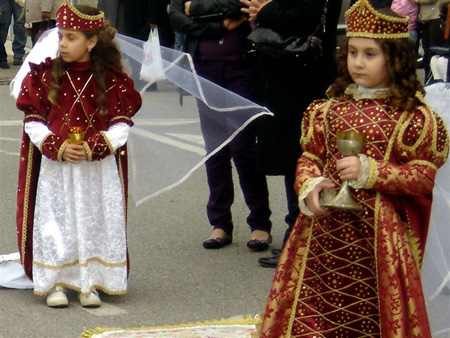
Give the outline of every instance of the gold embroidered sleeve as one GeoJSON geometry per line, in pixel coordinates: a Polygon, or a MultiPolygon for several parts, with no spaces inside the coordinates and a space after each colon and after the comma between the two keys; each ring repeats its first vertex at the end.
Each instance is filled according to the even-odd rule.
{"type": "Polygon", "coordinates": [[[66,140],[57,135],[50,133],[44,139],[41,144],[40,149],[42,154],[48,158],[52,160],[62,162],[62,155],[67,144],[66,140]]]}
{"type": "Polygon", "coordinates": [[[303,152],[297,163],[295,188],[298,193],[301,190],[303,185],[310,179],[321,176],[322,174],[325,161],[326,149],[325,145],[324,126],[323,120],[326,113],[326,108],[329,104],[329,101],[319,100],[311,104],[305,113],[302,123],[302,132],[301,145],[303,152]]]}
{"type": "Polygon", "coordinates": [[[440,167],[447,161],[449,146],[448,135],[442,120],[426,106],[420,108],[405,120],[405,125],[400,128],[400,131],[395,141],[390,157],[382,161],[376,161],[370,158],[370,172],[368,181],[366,183],[365,188],[380,191],[391,194],[398,194],[417,195],[430,193],[433,189],[436,170],[440,167]]]}
{"type": "Polygon", "coordinates": [[[107,156],[114,154],[114,150],[105,132],[101,131],[88,139],[85,143],[85,148],[88,147],[86,152],[88,156],[88,160],[92,161],[105,159],[104,158],[107,156]]]}

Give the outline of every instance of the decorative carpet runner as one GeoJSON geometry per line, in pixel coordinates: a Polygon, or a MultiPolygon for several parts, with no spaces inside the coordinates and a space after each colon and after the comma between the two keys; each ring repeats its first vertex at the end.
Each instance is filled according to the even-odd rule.
{"type": "Polygon", "coordinates": [[[84,331],[81,337],[86,338],[152,338],[156,337],[161,338],[251,338],[252,334],[256,333],[256,326],[261,321],[257,318],[247,317],[249,318],[225,319],[219,321],[192,323],[173,326],[147,327],[131,328],[97,328],[90,330],[84,331]]]}

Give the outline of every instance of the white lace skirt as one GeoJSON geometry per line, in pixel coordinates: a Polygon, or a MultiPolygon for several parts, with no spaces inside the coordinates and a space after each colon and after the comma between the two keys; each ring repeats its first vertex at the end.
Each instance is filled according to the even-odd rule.
{"type": "Polygon", "coordinates": [[[85,293],[95,288],[110,294],[126,293],[127,279],[126,246],[126,231],[123,194],[115,158],[109,155],[105,160],[76,164],[55,162],[43,157],[41,165],[36,202],[33,233],[33,275],[35,294],[46,294],[57,284],[85,293]]]}

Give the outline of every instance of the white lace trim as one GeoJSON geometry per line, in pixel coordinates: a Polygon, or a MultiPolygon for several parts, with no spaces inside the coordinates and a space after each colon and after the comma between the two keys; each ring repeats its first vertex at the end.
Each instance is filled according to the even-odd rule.
{"type": "Polygon", "coordinates": [[[375,99],[386,98],[390,96],[391,96],[389,88],[367,88],[359,86],[355,84],[350,84],[345,91],[345,94],[350,95],[351,95],[356,99],[358,100],[363,99],[375,99]]]}
{"type": "Polygon", "coordinates": [[[316,177],[308,182],[308,184],[301,194],[300,194],[298,199],[300,211],[307,216],[314,216],[314,215],[307,206],[305,200],[307,196],[319,183],[320,183],[327,179],[324,177],[316,177]]]}
{"type": "Polygon", "coordinates": [[[367,181],[369,176],[370,170],[370,164],[369,160],[367,156],[363,154],[358,154],[359,157],[361,165],[361,169],[360,174],[357,180],[349,180],[349,184],[352,188],[357,189],[362,189],[367,181]]]}

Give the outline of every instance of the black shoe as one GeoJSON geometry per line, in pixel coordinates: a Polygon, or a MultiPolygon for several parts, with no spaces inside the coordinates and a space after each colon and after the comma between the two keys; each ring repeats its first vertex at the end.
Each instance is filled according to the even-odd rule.
{"type": "Polygon", "coordinates": [[[275,255],[271,257],[263,257],[258,260],[259,264],[263,267],[272,268],[276,268],[277,265],[280,257],[280,255],[275,255]]]}
{"type": "Polygon", "coordinates": [[[277,249],[275,248],[271,250],[271,253],[275,256],[280,255],[282,251],[282,249],[277,249]]]}
{"type": "Polygon", "coordinates": [[[262,240],[253,238],[248,241],[247,243],[247,247],[253,251],[263,251],[267,249],[272,242],[272,237],[269,233],[269,236],[267,240],[262,240]]]}
{"type": "Polygon", "coordinates": [[[9,69],[10,67],[6,61],[2,62],[0,62],[0,68],[3,69],[9,69]]]}
{"type": "Polygon", "coordinates": [[[14,57],[13,62],[13,66],[21,66],[23,63],[23,57],[14,57]]]}
{"type": "Polygon", "coordinates": [[[232,238],[231,236],[227,236],[223,238],[219,237],[213,238],[209,238],[203,241],[203,247],[206,249],[218,249],[223,247],[232,243],[232,238]]]}

